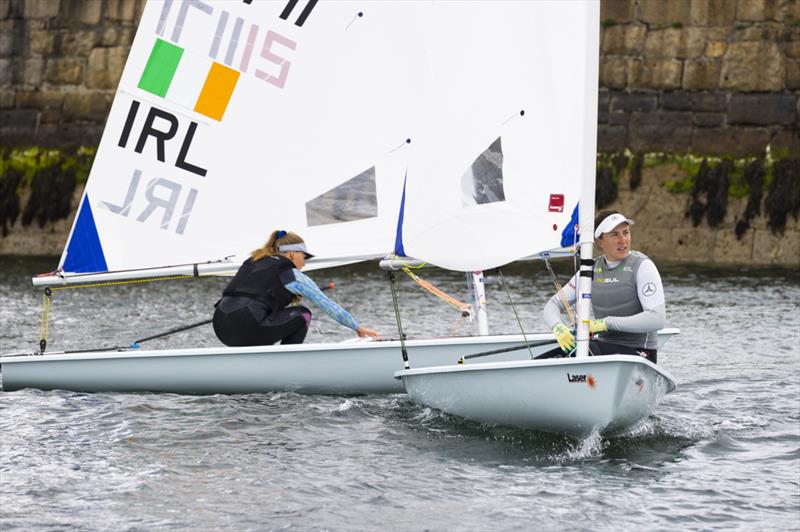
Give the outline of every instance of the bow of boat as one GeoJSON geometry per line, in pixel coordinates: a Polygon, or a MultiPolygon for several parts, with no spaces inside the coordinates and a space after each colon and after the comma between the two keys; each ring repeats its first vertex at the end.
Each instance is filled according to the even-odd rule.
{"type": "Polygon", "coordinates": [[[596,430],[604,434],[612,433],[634,425],[649,415],[665,395],[675,390],[675,380],[667,371],[641,357],[625,355],[612,355],[601,357],[553,359],[443,366],[404,370],[395,373],[395,377],[401,379],[410,398],[416,402],[483,423],[533,429],[582,437],[596,430]]]}

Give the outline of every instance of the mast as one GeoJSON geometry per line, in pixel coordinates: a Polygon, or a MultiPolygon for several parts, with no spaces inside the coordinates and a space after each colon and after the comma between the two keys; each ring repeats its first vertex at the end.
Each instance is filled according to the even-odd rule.
{"type": "Polygon", "coordinates": [[[597,108],[599,69],[599,2],[591,2],[587,7],[585,20],[586,50],[587,61],[584,82],[585,95],[584,102],[584,124],[582,134],[582,164],[581,195],[579,205],[580,251],[580,269],[578,286],[576,336],[577,343],[576,357],[588,357],[589,334],[588,323],[591,310],[591,289],[593,270],[593,247],[596,165],[597,119],[597,108]]]}
{"type": "Polygon", "coordinates": [[[489,334],[488,321],[488,315],[486,305],[486,300],[484,278],[483,271],[473,271],[466,274],[472,290],[473,308],[475,319],[475,328],[478,335],[485,336],[489,334]]]}

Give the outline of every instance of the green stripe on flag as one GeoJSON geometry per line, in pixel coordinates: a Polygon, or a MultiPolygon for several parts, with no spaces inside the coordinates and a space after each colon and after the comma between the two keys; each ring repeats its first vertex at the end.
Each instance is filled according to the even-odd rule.
{"type": "Polygon", "coordinates": [[[138,87],[151,93],[161,97],[165,97],[181,59],[184,49],[174,45],[161,39],[157,38],[139,82],[138,87]]]}

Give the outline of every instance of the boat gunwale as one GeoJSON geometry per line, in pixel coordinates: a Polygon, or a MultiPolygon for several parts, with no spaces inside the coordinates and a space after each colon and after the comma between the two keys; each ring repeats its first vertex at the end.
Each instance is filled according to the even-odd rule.
{"type": "MultiPolygon", "coordinates": [[[[172,356],[196,356],[266,354],[293,352],[332,351],[330,350],[353,349],[401,348],[401,340],[359,340],[350,339],[339,342],[314,343],[236,347],[221,346],[216,347],[148,350],[132,348],[70,352],[55,352],[43,354],[25,353],[4,355],[0,356],[0,364],[9,363],[56,360],[97,359],[102,358],[130,358],[172,356]]],[[[445,337],[405,340],[406,347],[495,343],[499,341],[515,341],[524,342],[523,335],[508,335],[445,337]]],[[[555,340],[550,333],[526,333],[528,340],[552,339],[555,345],[555,340]]]]}
{"type": "MultiPolygon", "coordinates": [[[[278,354],[288,352],[302,352],[327,351],[345,349],[354,349],[401,348],[401,340],[373,340],[349,339],[339,342],[325,342],[298,344],[237,347],[220,346],[216,347],[142,350],[138,348],[124,348],[104,350],[92,350],[68,352],[54,352],[42,354],[30,353],[0,354],[0,364],[25,363],[36,361],[92,360],[106,358],[110,359],[176,356],[252,355],[278,354]]],[[[539,332],[537,333],[515,334],[479,336],[459,336],[413,339],[404,341],[407,347],[425,346],[458,345],[473,343],[479,344],[509,341],[529,342],[552,338],[554,344],[556,343],[551,333],[539,332]]],[[[679,328],[663,328],[658,333],[672,336],[681,333],[679,328]]]]}
{"type": "Polygon", "coordinates": [[[493,362],[439,366],[432,366],[399,370],[394,373],[394,379],[400,379],[421,375],[448,373],[456,373],[474,371],[487,371],[506,370],[522,368],[549,367],[561,365],[568,366],[582,365],[588,363],[596,364],[625,363],[635,363],[644,365],[655,371],[667,380],[669,385],[668,394],[678,388],[675,379],[667,370],[640,356],[623,354],[613,354],[594,357],[541,359],[515,361],[493,362]]]}

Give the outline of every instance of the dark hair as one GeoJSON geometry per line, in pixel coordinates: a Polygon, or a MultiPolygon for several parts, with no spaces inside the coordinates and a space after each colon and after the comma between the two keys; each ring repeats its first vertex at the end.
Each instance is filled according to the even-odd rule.
{"type": "MultiPolygon", "coordinates": [[[[623,214],[618,210],[611,209],[607,210],[604,210],[598,213],[595,218],[594,222],[594,226],[595,232],[599,225],[604,219],[613,214],[623,214]]],[[[599,238],[602,238],[602,234],[601,234],[599,238]]]]}

